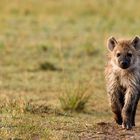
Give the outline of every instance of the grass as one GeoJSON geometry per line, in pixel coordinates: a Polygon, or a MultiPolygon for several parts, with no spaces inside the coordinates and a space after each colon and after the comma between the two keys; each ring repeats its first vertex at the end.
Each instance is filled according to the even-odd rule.
{"type": "Polygon", "coordinates": [[[61,92],[64,92],[59,98],[61,105],[62,109],[66,110],[75,111],[83,111],[85,108],[85,106],[88,102],[90,98],[90,94],[88,92],[89,88],[88,90],[86,86],[86,88],[82,88],[84,87],[80,85],[79,86],[75,88],[75,87],[70,88],[70,85],[68,85],[68,89],[67,89],[61,92]]]}
{"type": "Polygon", "coordinates": [[[106,96],[104,77],[104,68],[106,61],[106,52],[105,43],[107,38],[112,35],[117,37],[126,36],[131,37],[136,34],[139,34],[139,15],[140,17],[139,6],[140,2],[133,0],[124,0],[123,5],[121,0],[116,1],[110,0],[86,0],[88,1],[80,0],[61,0],[57,1],[53,0],[26,0],[22,1],[14,0],[10,4],[8,0],[1,0],[0,5],[1,10],[0,15],[0,57],[1,55],[0,64],[0,101],[1,108],[0,113],[0,139],[31,139],[35,137],[39,139],[79,139],[82,137],[86,138],[90,135],[94,135],[96,124],[101,121],[109,121],[112,117],[108,105],[107,94],[106,96]],[[87,95],[82,91],[90,84],[90,99],[86,98],[83,99],[83,95],[87,95]],[[64,109],[69,107],[73,109],[80,108],[87,110],[80,112],[69,112],[64,109]],[[79,82],[82,87],[79,88],[79,82]],[[62,94],[67,95],[69,96],[62,96],[62,94]]]}

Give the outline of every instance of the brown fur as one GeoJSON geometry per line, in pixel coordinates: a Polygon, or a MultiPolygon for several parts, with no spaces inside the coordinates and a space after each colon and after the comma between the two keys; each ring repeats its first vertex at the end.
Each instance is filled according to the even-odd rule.
{"type": "Polygon", "coordinates": [[[108,63],[105,70],[105,74],[107,89],[108,94],[112,111],[114,114],[114,118],[118,124],[122,125],[123,128],[130,129],[134,126],[135,126],[135,118],[136,110],[138,102],[140,95],[140,41],[139,37],[136,37],[132,40],[126,40],[116,41],[113,37],[108,40],[108,45],[107,45],[110,51],[108,57],[108,63]],[[129,67],[124,69],[120,67],[120,64],[123,60],[124,59],[130,60],[129,67]],[[119,62],[120,57],[117,57],[121,54],[122,56],[122,61],[119,62]],[[132,56],[130,54],[131,52],[132,56]]]}

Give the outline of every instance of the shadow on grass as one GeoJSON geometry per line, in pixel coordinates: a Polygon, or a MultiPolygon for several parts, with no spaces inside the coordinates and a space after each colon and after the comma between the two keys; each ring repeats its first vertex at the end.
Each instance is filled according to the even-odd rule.
{"type": "Polygon", "coordinates": [[[41,63],[39,67],[40,70],[47,71],[62,71],[62,69],[57,67],[53,64],[49,62],[43,62],[45,63],[41,63]]]}
{"type": "Polygon", "coordinates": [[[61,72],[62,70],[62,69],[49,62],[42,62],[44,63],[39,63],[39,66],[36,68],[32,69],[28,69],[29,72],[33,72],[42,71],[54,71],[61,72]]]}
{"type": "Polygon", "coordinates": [[[27,107],[26,106],[26,111],[31,113],[34,114],[53,114],[54,112],[55,111],[48,106],[43,104],[42,105],[34,104],[29,103],[27,107]]]}

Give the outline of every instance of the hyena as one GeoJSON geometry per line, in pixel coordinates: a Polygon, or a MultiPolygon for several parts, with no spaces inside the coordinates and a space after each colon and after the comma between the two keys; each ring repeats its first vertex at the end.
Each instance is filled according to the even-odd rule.
{"type": "Polygon", "coordinates": [[[131,129],[133,125],[134,127],[135,125],[135,118],[136,110],[140,95],[140,38],[137,36],[130,40],[123,39],[125,40],[117,40],[113,37],[108,38],[107,47],[109,51],[108,59],[108,63],[105,70],[105,74],[107,89],[108,94],[112,111],[113,112],[115,121],[120,125],[122,125],[122,128],[129,129],[131,129]]]}

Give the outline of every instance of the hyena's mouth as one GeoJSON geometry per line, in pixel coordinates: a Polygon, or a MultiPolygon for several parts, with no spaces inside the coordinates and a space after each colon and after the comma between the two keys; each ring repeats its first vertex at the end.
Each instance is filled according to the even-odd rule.
{"type": "Polygon", "coordinates": [[[119,65],[120,65],[120,68],[125,69],[129,68],[130,64],[128,61],[121,61],[119,65]]]}

